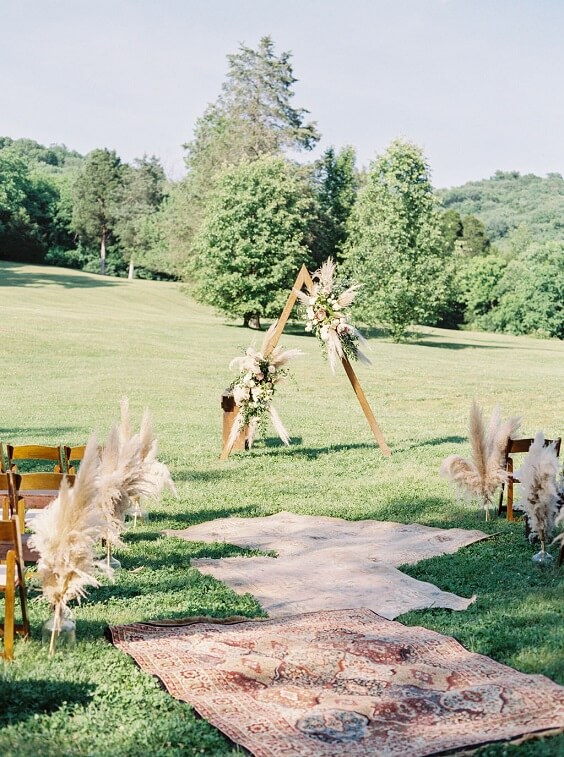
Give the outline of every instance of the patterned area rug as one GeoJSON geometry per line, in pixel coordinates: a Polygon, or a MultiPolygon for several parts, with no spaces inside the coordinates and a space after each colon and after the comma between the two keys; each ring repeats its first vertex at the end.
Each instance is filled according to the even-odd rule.
{"type": "Polygon", "coordinates": [[[480,655],[470,653],[454,640],[423,628],[411,628],[378,616],[367,609],[309,613],[290,618],[219,625],[211,621],[180,625],[139,623],[110,629],[114,644],[134,658],[142,669],[159,677],[173,697],[191,704],[203,717],[257,757],[334,757],[337,753],[349,757],[420,757],[549,730],[564,730],[564,688],[539,675],[525,675],[480,655]]]}
{"type": "Polygon", "coordinates": [[[414,579],[398,570],[397,566],[456,551],[461,547],[488,537],[483,532],[460,529],[439,529],[420,525],[372,521],[349,521],[338,518],[297,515],[286,511],[271,516],[255,518],[230,518],[220,519],[177,531],[168,530],[164,533],[191,541],[206,542],[228,542],[238,546],[276,551],[279,557],[235,557],[219,559],[193,559],[191,564],[202,572],[223,581],[239,594],[253,594],[272,618],[314,610],[345,609],[354,606],[368,607],[389,620],[411,610],[435,607],[464,610],[474,601],[440,589],[432,584],[414,579]]]}

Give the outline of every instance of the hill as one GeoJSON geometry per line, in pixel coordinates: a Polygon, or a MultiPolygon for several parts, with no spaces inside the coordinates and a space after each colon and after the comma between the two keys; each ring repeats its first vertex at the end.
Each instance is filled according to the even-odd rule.
{"type": "Polygon", "coordinates": [[[526,226],[533,241],[564,240],[564,180],[560,174],[552,173],[543,178],[532,174],[522,175],[517,172],[505,172],[499,171],[489,179],[467,183],[459,187],[438,190],[437,194],[446,209],[452,209],[463,215],[475,215],[485,224],[490,240],[502,248],[507,245],[512,232],[521,226],[526,226]]]}

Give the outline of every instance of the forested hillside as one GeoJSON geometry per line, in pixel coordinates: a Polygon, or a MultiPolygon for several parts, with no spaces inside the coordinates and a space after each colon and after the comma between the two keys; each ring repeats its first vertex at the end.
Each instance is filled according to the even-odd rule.
{"type": "Polygon", "coordinates": [[[559,173],[552,173],[544,178],[530,174],[522,175],[516,171],[506,172],[498,171],[492,178],[467,183],[462,186],[439,190],[437,193],[445,208],[457,211],[461,216],[468,215],[476,216],[483,222],[488,236],[498,247],[503,248],[507,246],[512,235],[518,227],[525,227],[533,241],[564,240],[564,179],[559,173]]]}

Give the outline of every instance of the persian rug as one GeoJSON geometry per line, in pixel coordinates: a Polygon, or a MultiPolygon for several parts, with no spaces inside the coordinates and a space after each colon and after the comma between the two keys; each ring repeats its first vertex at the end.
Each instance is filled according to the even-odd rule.
{"type": "Polygon", "coordinates": [[[138,623],[110,628],[113,643],[136,660],[142,669],[160,678],[171,695],[192,705],[208,721],[257,757],[332,757],[338,753],[350,757],[421,757],[526,735],[564,730],[564,689],[541,675],[525,675],[483,656],[466,651],[456,640],[426,629],[409,627],[383,618],[364,608],[310,613],[288,618],[219,625],[211,621],[181,624],[138,623]]]}
{"type": "Polygon", "coordinates": [[[225,542],[244,547],[276,551],[279,557],[234,557],[218,559],[193,559],[190,564],[202,572],[224,582],[239,594],[251,593],[272,618],[315,610],[332,609],[346,609],[352,606],[367,607],[390,620],[411,610],[435,607],[464,610],[475,600],[444,591],[432,584],[414,579],[398,570],[397,566],[456,551],[461,547],[488,537],[484,532],[459,529],[439,529],[419,525],[372,521],[349,521],[338,518],[298,515],[285,511],[271,516],[255,518],[224,518],[176,531],[168,530],[163,533],[196,542],[225,542]]]}

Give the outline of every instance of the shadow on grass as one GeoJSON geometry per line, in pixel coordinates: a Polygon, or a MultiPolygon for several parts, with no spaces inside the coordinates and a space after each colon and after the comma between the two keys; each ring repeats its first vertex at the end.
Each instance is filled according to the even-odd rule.
{"type": "Polygon", "coordinates": [[[165,526],[168,529],[180,529],[201,523],[215,520],[221,518],[243,516],[253,516],[256,512],[256,506],[252,505],[245,506],[237,506],[212,509],[199,509],[192,512],[180,513],[173,513],[165,511],[151,511],[151,520],[160,520],[180,525],[165,526]]]}
{"type": "Polygon", "coordinates": [[[439,446],[445,444],[455,444],[466,442],[468,441],[467,437],[455,436],[447,436],[443,437],[439,437],[412,443],[404,446],[402,445],[394,448],[393,452],[404,452],[428,446],[439,446]]]}
{"type": "Polygon", "coordinates": [[[0,727],[11,725],[44,714],[52,714],[63,706],[74,705],[87,705],[92,697],[93,686],[88,684],[69,681],[46,679],[21,679],[3,680],[0,686],[0,727]]]}
{"type": "Polygon", "coordinates": [[[72,426],[56,426],[52,427],[18,427],[4,428],[0,427],[0,436],[5,444],[9,443],[18,442],[18,439],[23,439],[27,445],[33,443],[33,435],[53,437],[58,437],[62,439],[61,443],[67,444],[69,441],[66,435],[77,431],[80,427],[72,426]]]}
{"type": "MultiPolygon", "coordinates": [[[[272,437],[262,441],[264,445],[263,450],[271,451],[278,448],[280,456],[302,458],[310,460],[315,460],[324,455],[339,453],[345,451],[359,449],[371,449],[379,451],[377,443],[364,443],[342,444],[315,448],[298,446],[301,441],[300,437],[292,438],[292,442],[298,444],[287,447],[277,438],[272,437]]],[[[261,448],[257,445],[257,453],[261,448]]]]}
{"type": "Polygon", "coordinates": [[[0,286],[9,287],[33,287],[38,288],[48,285],[56,285],[65,288],[92,288],[113,286],[125,283],[124,281],[112,277],[93,274],[77,276],[70,273],[60,274],[53,271],[52,273],[45,270],[40,273],[30,271],[26,266],[18,264],[13,266],[4,264],[1,268],[0,286]]]}

